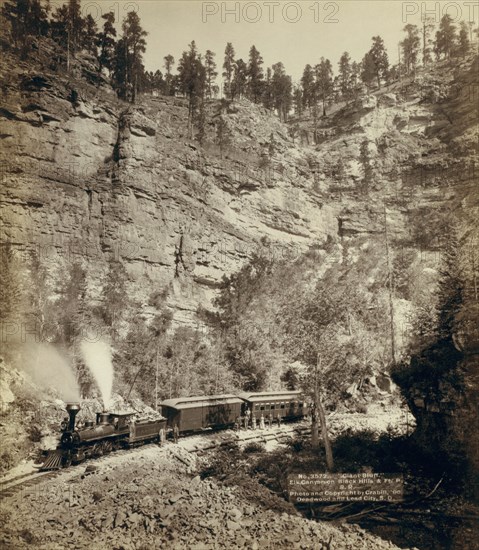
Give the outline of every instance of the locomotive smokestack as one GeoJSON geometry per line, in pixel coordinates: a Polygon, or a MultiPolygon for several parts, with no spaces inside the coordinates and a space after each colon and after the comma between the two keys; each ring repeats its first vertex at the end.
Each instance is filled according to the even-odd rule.
{"type": "Polygon", "coordinates": [[[69,414],[69,422],[68,431],[73,431],[75,427],[75,420],[76,416],[80,410],[80,405],[77,403],[71,403],[67,404],[66,409],[69,414]]]}

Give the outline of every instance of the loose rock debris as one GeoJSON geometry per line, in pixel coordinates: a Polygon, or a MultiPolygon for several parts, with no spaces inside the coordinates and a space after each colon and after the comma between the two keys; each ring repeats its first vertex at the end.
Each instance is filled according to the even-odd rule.
{"type": "Polygon", "coordinates": [[[141,550],[161,548],[178,550],[241,549],[257,550],[282,548],[308,550],[381,550],[398,548],[391,543],[373,536],[355,525],[334,525],[314,522],[300,516],[292,506],[273,495],[263,486],[258,485],[256,493],[251,483],[247,488],[224,486],[212,479],[202,480],[195,472],[197,457],[178,445],[168,444],[163,448],[151,446],[132,456],[125,455],[110,457],[87,476],[83,475],[85,469],[66,471],[52,481],[37,486],[5,500],[2,506],[3,533],[0,539],[1,548],[12,549],[35,548],[41,550],[72,548],[80,550],[141,550]]]}

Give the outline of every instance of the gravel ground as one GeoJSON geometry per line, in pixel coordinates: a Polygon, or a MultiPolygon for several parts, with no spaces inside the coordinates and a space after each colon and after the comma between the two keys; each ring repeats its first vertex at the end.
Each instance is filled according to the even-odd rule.
{"type": "Polygon", "coordinates": [[[67,548],[97,550],[109,549],[118,550],[157,548],[199,550],[227,548],[264,549],[272,548],[378,550],[398,548],[392,544],[374,536],[355,526],[318,523],[300,517],[293,508],[261,486],[225,487],[210,479],[202,480],[196,474],[197,458],[180,445],[168,444],[164,447],[151,446],[96,462],[93,473],[85,475],[87,465],[60,474],[57,478],[22,492],[2,502],[3,533],[0,539],[1,547],[7,549],[36,548],[40,550],[62,549],[67,548]]]}

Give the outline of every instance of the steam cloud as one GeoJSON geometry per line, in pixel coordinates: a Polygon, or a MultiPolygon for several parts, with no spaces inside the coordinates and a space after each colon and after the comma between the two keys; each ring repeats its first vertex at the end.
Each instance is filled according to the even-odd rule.
{"type": "Polygon", "coordinates": [[[76,402],[80,401],[80,394],[78,385],[75,376],[67,359],[51,344],[42,343],[23,346],[20,352],[21,369],[28,373],[35,383],[45,389],[55,388],[62,397],[64,401],[71,402],[76,402]]]}
{"type": "Polygon", "coordinates": [[[113,367],[111,357],[111,350],[109,345],[104,342],[82,342],[81,347],[81,352],[87,366],[91,372],[95,379],[102,395],[104,410],[108,410],[110,405],[113,380],[113,367]]]}

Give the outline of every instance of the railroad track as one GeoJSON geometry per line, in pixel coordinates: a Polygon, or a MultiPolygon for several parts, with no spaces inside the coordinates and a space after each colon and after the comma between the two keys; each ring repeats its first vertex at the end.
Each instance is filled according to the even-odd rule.
{"type": "MultiPolygon", "coordinates": [[[[184,448],[195,438],[199,438],[198,444],[187,450],[191,453],[200,454],[218,447],[230,444],[234,442],[241,443],[259,442],[266,443],[273,440],[283,440],[294,435],[304,435],[310,431],[308,427],[300,426],[291,428],[287,423],[282,429],[275,428],[264,430],[246,431],[242,430],[233,434],[216,432],[201,435],[201,439],[197,434],[180,438],[179,444],[184,448]]],[[[98,466],[108,463],[111,459],[125,455],[133,455],[151,447],[158,446],[158,443],[149,443],[136,448],[119,450],[107,455],[86,461],[79,464],[57,470],[26,473],[0,483],[0,500],[17,495],[21,492],[29,492],[36,486],[43,482],[52,480],[63,474],[78,471],[78,476],[85,474],[85,466],[91,465],[98,466]]],[[[173,451],[176,447],[171,444],[166,447],[173,451]]],[[[181,458],[173,453],[176,458],[181,458]]]]}
{"type": "Polygon", "coordinates": [[[42,482],[52,480],[61,475],[67,473],[73,473],[78,470],[78,476],[85,474],[85,466],[92,465],[100,465],[106,463],[111,458],[133,453],[155,445],[154,443],[150,443],[138,448],[119,450],[112,453],[92,460],[88,460],[79,464],[73,465],[67,468],[61,468],[57,470],[45,471],[38,471],[20,475],[6,481],[0,483],[0,500],[17,495],[21,491],[29,490],[42,482]]]}
{"type": "Polygon", "coordinates": [[[4,499],[15,495],[24,489],[29,489],[37,485],[46,480],[52,479],[58,476],[61,472],[61,470],[55,470],[57,471],[35,472],[18,476],[0,484],[0,502],[4,499]]]}
{"type": "Polygon", "coordinates": [[[189,451],[193,453],[215,449],[214,448],[234,442],[240,443],[245,442],[255,442],[266,443],[270,441],[277,440],[286,439],[294,435],[305,435],[310,432],[310,428],[300,426],[292,429],[287,429],[289,425],[287,425],[281,429],[274,428],[263,431],[258,430],[246,432],[242,430],[236,434],[236,437],[227,436],[219,437],[222,441],[212,438],[209,442],[189,451]]]}

